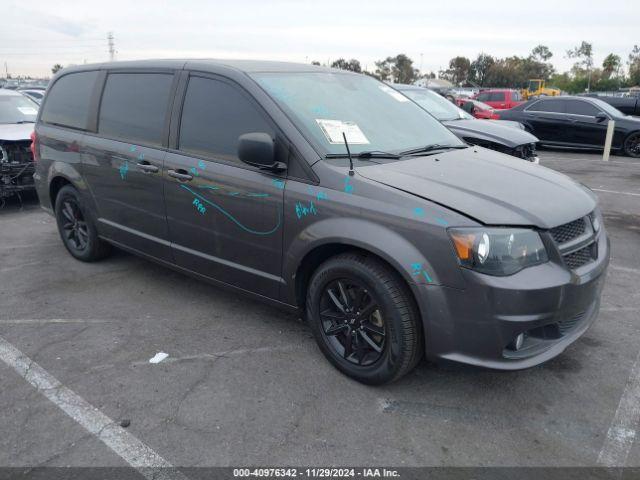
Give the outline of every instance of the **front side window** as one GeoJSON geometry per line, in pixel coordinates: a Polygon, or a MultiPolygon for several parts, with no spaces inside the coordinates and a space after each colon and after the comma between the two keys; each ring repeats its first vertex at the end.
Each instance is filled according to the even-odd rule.
{"type": "Polygon", "coordinates": [[[342,135],[346,134],[352,153],[379,151],[394,153],[435,144],[458,146],[464,145],[458,138],[426,111],[392,88],[368,76],[343,73],[318,73],[288,72],[284,73],[257,73],[252,76],[314,144],[326,154],[344,154],[346,150],[342,135]]]}
{"type": "Polygon", "coordinates": [[[503,92],[494,92],[490,94],[490,101],[497,102],[503,102],[505,99],[505,93],[503,92]]]}
{"type": "Polygon", "coordinates": [[[25,123],[31,123],[35,122],[38,109],[38,105],[33,101],[22,95],[7,94],[7,95],[0,93],[0,124],[25,123]]]}
{"type": "Polygon", "coordinates": [[[489,93],[481,93],[477,96],[477,100],[481,102],[491,101],[491,94],[489,93]]]}
{"type": "Polygon", "coordinates": [[[566,113],[579,115],[590,116],[596,116],[600,111],[594,106],[587,102],[577,100],[575,101],[568,101],[566,107],[566,113]]]}
{"type": "Polygon", "coordinates": [[[222,81],[199,77],[191,77],[188,85],[183,107],[180,126],[179,145],[179,150],[199,155],[234,162],[239,162],[237,155],[238,137],[244,134],[254,132],[267,133],[275,138],[275,131],[263,114],[252,101],[234,86],[222,81]]]}
{"type": "Polygon", "coordinates": [[[554,113],[565,113],[565,104],[564,100],[554,99],[548,100],[540,100],[536,102],[527,108],[527,111],[545,112],[554,113]]]}
{"type": "Polygon", "coordinates": [[[413,100],[440,121],[448,121],[462,119],[471,119],[472,117],[451,102],[435,92],[426,89],[416,90],[412,89],[410,90],[403,90],[402,93],[413,100]]]}
{"type": "Polygon", "coordinates": [[[165,122],[168,109],[173,75],[169,74],[149,73],[111,73],[107,78],[101,102],[98,124],[98,133],[107,137],[119,139],[128,142],[142,144],[161,145],[165,122]]]}
{"type": "Polygon", "coordinates": [[[89,117],[89,107],[95,83],[98,76],[98,71],[90,71],[67,74],[58,79],[48,92],[41,118],[43,122],[79,129],[86,129],[89,117]]]}

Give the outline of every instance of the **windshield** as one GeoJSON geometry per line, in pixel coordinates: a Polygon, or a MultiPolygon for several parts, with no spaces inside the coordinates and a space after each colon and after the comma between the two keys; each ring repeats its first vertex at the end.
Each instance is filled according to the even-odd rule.
{"type": "Polygon", "coordinates": [[[425,89],[411,89],[409,90],[401,90],[403,94],[412,99],[440,121],[448,121],[462,119],[472,119],[473,117],[456,106],[451,102],[435,92],[425,89]]]}
{"type": "Polygon", "coordinates": [[[5,124],[29,122],[35,122],[36,118],[38,105],[33,101],[22,95],[4,95],[0,94],[0,123],[5,124]]]}
{"type": "Polygon", "coordinates": [[[424,110],[394,89],[370,77],[363,75],[332,73],[259,73],[252,76],[296,123],[308,139],[326,154],[346,154],[342,132],[346,135],[352,153],[378,151],[395,153],[434,144],[458,146],[464,145],[458,138],[424,110]]]}
{"type": "Polygon", "coordinates": [[[597,107],[602,111],[613,117],[624,117],[625,115],[621,111],[602,100],[595,98],[591,99],[597,107]]]}

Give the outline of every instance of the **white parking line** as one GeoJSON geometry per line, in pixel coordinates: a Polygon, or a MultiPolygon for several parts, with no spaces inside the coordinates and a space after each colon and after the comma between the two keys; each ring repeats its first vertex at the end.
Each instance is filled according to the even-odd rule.
{"type": "Polygon", "coordinates": [[[598,463],[608,467],[624,467],[633,444],[640,419],[640,352],[633,366],[614,417],[609,429],[603,446],[598,458],[598,463]]]}
{"type": "Polygon", "coordinates": [[[110,320],[88,319],[0,319],[0,324],[57,324],[73,324],[96,323],[106,323],[110,320]]]}
{"type": "Polygon", "coordinates": [[[616,270],[631,273],[640,274],[640,269],[633,268],[629,267],[626,267],[614,264],[610,264],[610,268],[614,270],[616,270]]]}
{"type": "Polygon", "coordinates": [[[608,193],[624,195],[635,196],[640,196],[640,193],[625,192],[617,191],[602,189],[593,188],[592,190],[594,191],[608,193]]]}
{"type": "Polygon", "coordinates": [[[95,436],[130,465],[141,473],[147,479],[179,480],[186,480],[185,476],[174,469],[172,465],[149,447],[134,436],[126,431],[98,409],[66,387],[36,363],[0,336],[0,359],[6,364],[12,368],[23,378],[70,417],[95,436]]]}

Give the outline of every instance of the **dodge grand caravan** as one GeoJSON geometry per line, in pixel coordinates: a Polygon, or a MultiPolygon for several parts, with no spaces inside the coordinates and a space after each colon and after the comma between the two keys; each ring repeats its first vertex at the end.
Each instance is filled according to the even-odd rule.
{"type": "Polygon", "coordinates": [[[609,243],[594,193],[562,174],[497,152],[465,144],[428,113],[389,86],[367,76],[307,65],[244,61],[173,60],[87,65],[65,69],[55,77],[38,115],[33,141],[37,189],[43,207],[55,215],[63,244],[74,258],[91,262],[105,257],[113,245],[218,285],[303,313],[324,355],[338,369],[361,382],[377,384],[395,380],[411,370],[423,356],[506,370],[530,367],[558,355],[588,329],[596,317],[609,257],[609,243]]]}

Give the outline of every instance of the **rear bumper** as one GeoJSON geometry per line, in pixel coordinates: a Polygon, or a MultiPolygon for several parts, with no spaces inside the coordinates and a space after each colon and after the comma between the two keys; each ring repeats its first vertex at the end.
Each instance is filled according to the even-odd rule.
{"type": "Polygon", "coordinates": [[[427,355],[431,360],[443,359],[502,370],[513,370],[531,367],[555,357],[584,333],[595,320],[599,312],[600,298],[609,261],[609,241],[603,229],[598,239],[599,254],[597,260],[572,271],[562,264],[552,262],[525,269],[514,275],[506,277],[494,277],[463,269],[466,286],[464,290],[442,286],[426,285],[421,287],[420,303],[423,319],[427,355]],[[525,335],[523,346],[515,352],[510,345],[521,332],[525,335]]]}

